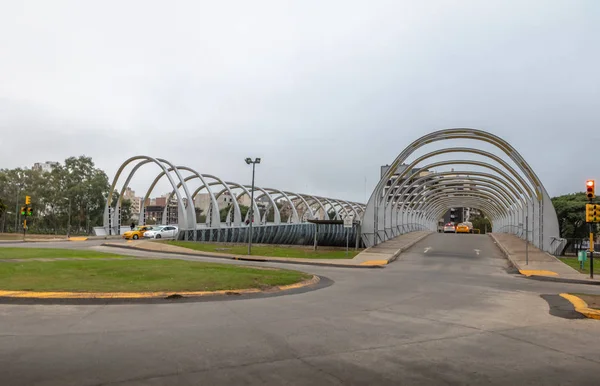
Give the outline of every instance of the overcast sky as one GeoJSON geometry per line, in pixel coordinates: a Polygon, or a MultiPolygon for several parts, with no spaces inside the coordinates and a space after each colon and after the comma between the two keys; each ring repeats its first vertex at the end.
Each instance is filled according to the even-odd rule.
{"type": "MultiPolygon", "coordinates": [[[[36,161],[61,161],[69,156],[88,155],[112,177],[123,160],[138,153],[162,158],[231,180],[249,184],[251,173],[243,158],[259,155],[264,160],[257,168],[257,185],[363,201],[379,178],[379,165],[390,163],[406,145],[428,132],[451,127],[472,127],[487,130],[509,141],[530,163],[551,195],[583,190],[585,179],[600,177],[600,1],[553,0],[475,1],[257,1],[46,1],[0,0],[0,168],[29,167],[36,161]]],[[[133,187],[142,195],[158,169],[149,166],[133,180],[133,187]]]]}

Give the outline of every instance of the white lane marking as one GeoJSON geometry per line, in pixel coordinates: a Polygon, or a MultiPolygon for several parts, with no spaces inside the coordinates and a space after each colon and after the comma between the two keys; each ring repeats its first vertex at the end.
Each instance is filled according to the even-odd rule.
{"type": "Polygon", "coordinates": [[[480,250],[476,249],[473,250],[476,252],[477,256],[478,255],[480,254],[480,250]]]}
{"type": "Polygon", "coordinates": [[[424,253],[427,253],[430,249],[431,251],[431,247],[428,247],[424,249],[424,253]]]}

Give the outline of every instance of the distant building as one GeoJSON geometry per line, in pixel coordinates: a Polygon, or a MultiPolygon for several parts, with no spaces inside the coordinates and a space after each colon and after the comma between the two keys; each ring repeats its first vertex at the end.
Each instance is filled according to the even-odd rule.
{"type": "Polygon", "coordinates": [[[35,170],[43,172],[52,172],[52,170],[60,165],[60,162],[47,161],[43,163],[35,163],[32,168],[32,170],[35,170]]]}
{"type": "Polygon", "coordinates": [[[142,198],[135,195],[135,191],[134,191],[129,187],[127,187],[125,192],[124,195],[124,199],[130,200],[131,204],[131,212],[132,220],[136,221],[139,220],[140,216],[142,198]]]}

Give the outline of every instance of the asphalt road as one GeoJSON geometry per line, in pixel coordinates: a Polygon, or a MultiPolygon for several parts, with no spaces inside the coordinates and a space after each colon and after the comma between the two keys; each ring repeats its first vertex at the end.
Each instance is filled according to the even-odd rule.
{"type": "MultiPolygon", "coordinates": [[[[563,292],[600,293],[600,287],[536,281],[507,272],[507,263],[489,237],[476,235],[434,234],[420,242],[385,269],[354,269],[307,266],[285,266],[326,276],[336,282],[329,287],[306,293],[268,298],[174,304],[84,306],[80,305],[0,305],[0,384],[5,385],[121,385],[418,385],[463,384],[528,385],[598,385],[600,381],[600,321],[579,318],[554,295],[563,292]]],[[[72,242],[82,249],[91,245],[72,242]]]]}

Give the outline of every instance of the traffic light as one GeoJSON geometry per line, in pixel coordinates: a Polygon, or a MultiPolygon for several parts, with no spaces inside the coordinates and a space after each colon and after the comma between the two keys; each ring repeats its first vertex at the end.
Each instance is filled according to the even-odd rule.
{"type": "Polygon", "coordinates": [[[587,180],[586,183],[586,197],[591,200],[591,199],[595,198],[595,181],[593,180],[587,180]]]}
{"type": "Polygon", "coordinates": [[[28,207],[27,210],[27,216],[32,216],[32,207],[28,207]]]}
{"type": "Polygon", "coordinates": [[[25,216],[27,211],[27,207],[23,206],[21,208],[21,215],[24,216],[25,216]]]}
{"type": "Polygon", "coordinates": [[[591,223],[595,223],[600,222],[600,204],[586,204],[586,222],[591,223]]]}
{"type": "Polygon", "coordinates": [[[30,196],[26,196],[25,199],[25,203],[26,205],[30,205],[31,201],[31,197],[30,196]]]}

